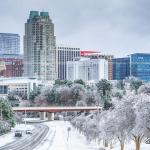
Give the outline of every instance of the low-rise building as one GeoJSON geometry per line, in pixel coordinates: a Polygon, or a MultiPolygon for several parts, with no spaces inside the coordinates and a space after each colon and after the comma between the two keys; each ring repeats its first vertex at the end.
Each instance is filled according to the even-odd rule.
{"type": "Polygon", "coordinates": [[[10,93],[13,93],[17,95],[22,96],[26,95],[27,97],[28,99],[29,97],[30,92],[32,92],[34,90],[36,90],[36,88],[44,85],[45,84],[41,82],[43,81],[36,79],[38,78],[31,78],[19,77],[15,77],[13,78],[0,78],[0,95],[2,96],[4,94],[6,95],[10,93]]]}

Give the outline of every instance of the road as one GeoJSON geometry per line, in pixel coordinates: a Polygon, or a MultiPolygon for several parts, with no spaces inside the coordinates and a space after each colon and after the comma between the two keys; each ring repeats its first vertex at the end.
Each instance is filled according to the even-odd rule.
{"type": "Polygon", "coordinates": [[[36,124],[32,134],[29,135],[25,135],[24,133],[23,137],[19,138],[16,137],[16,140],[5,145],[1,147],[0,146],[0,150],[32,150],[42,141],[49,131],[49,127],[43,124],[36,124]]]}
{"type": "Polygon", "coordinates": [[[73,128],[69,122],[59,121],[53,121],[51,122],[47,122],[43,123],[46,124],[51,129],[50,131],[43,141],[34,150],[98,150],[98,148],[96,144],[94,143],[87,143],[85,136],[81,135],[77,130],[73,128]],[[67,138],[68,136],[68,127],[71,127],[71,131],[69,131],[69,138],[67,138]]]}

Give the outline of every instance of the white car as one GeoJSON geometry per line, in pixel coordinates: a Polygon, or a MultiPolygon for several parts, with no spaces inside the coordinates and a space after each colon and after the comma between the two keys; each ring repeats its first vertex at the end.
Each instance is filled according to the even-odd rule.
{"type": "Polygon", "coordinates": [[[26,130],[26,134],[32,134],[32,130],[26,130]]]}

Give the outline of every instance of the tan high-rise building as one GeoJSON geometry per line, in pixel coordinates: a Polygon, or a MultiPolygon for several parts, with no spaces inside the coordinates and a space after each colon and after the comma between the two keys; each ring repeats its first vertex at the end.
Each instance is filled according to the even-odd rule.
{"type": "Polygon", "coordinates": [[[32,11],[31,10],[30,15],[25,24],[25,28],[24,45],[24,76],[29,77],[38,77],[39,79],[46,80],[55,80],[57,75],[56,64],[56,42],[54,32],[54,25],[51,20],[48,12],[44,12],[32,11]]]}

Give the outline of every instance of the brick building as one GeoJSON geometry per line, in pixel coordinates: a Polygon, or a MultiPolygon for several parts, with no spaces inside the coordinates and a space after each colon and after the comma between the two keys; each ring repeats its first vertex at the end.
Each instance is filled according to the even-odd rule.
{"type": "Polygon", "coordinates": [[[0,65],[1,63],[0,68],[0,76],[3,77],[21,77],[23,74],[23,59],[19,58],[0,58],[0,65]]]}

